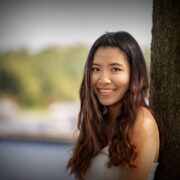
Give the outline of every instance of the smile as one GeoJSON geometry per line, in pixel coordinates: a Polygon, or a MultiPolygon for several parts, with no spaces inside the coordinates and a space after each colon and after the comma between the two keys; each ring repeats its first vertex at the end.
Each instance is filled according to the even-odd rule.
{"type": "Polygon", "coordinates": [[[112,89],[99,89],[99,91],[100,95],[105,96],[111,95],[114,90],[112,89]]]}

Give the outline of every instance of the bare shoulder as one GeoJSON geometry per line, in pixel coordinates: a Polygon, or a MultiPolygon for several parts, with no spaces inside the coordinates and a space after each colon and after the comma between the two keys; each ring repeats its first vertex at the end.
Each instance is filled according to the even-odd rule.
{"type": "Polygon", "coordinates": [[[135,169],[130,169],[124,170],[123,174],[126,180],[127,179],[148,179],[149,171],[150,173],[153,163],[158,161],[159,151],[159,133],[157,124],[155,119],[152,114],[147,108],[142,107],[137,110],[135,122],[132,133],[132,142],[135,146],[136,148],[137,156],[134,162],[137,168],[135,169]]]}
{"type": "Polygon", "coordinates": [[[149,149],[152,149],[152,146],[158,153],[159,149],[159,143],[160,143],[158,126],[157,125],[156,121],[152,114],[147,108],[142,107],[138,109],[136,113],[136,119],[135,124],[133,130],[132,140],[135,145],[137,149],[137,150],[142,151],[143,149],[143,147],[149,147],[149,149]]]}
{"type": "Polygon", "coordinates": [[[155,119],[152,114],[147,108],[142,107],[138,109],[136,113],[136,119],[134,128],[134,132],[139,134],[139,133],[147,136],[156,135],[157,135],[158,131],[158,127],[155,119]]]}
{"type": "Polygon", "coordinates": [[[134,145],[135,145],[139,155],[138,156],[137,160],[141,161],[142,163],[149,164],[146,162],[156,162],[158,158],[160,141],[159,136],[159,132],[157,124],[155,119],[152,114],[148,109],[143,107],[144,108],[139,108],[136,115],[136,119],[135,124],[133,130],[133,134],[132,138],[134,145]]]}

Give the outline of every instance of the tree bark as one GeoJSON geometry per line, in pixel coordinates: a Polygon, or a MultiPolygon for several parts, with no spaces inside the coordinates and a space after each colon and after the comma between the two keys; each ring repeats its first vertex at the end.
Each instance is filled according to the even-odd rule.
{"type": "Polygon", "coordinates": [[[150,90],[150,105],[155,112],[159,115],[159,120],[161,120],[164,125],[165,129],[164,134],[166,138],[165,143],[161,152],[159,161],[160,163],[156,173],[155,179],[161,180],[176,180],[180,179],[180,25],[180,0],[153,0],[153,24],[152,33],[151,56],[151,66],[150,75],[151,79],[150,90]]]}

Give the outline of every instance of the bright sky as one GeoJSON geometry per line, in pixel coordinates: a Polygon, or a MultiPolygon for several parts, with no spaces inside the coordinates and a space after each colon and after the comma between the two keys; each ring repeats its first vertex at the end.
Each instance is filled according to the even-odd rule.
{"type": "Polygon", "coordinates": [[[90,45],[102,34],[109,31],[125,30],[132,34],[142,47],[144,45],[150,46],[151,40],[152,16],[152,0],[108,0],[100,1],[88,0],[90,1],[76,0],[72,1],[68,0],[55,1],[51,0],[47,1],[33,0],[5,0],[0,2],[0,51],[16,48],[24,47],[33,50],[37,50],[50,45],[74,44],[79,43],[90,45]]]}

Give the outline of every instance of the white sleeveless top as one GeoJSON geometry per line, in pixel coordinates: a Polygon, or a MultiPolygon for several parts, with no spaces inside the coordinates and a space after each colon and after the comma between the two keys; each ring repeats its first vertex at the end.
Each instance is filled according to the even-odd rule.
{"type": "MultiPolygon", "coordinates": [[[[84,178],[86,180],[119,180],[121,175],[121,172],[119,167],[118,166],[114,166],[110,168],[109,169],[106,165],[108,160],[108,146],[107,146],[95,157],[92,160],[84,178]]],[[[154,178],[155,172],[158,165],[158,163],[153,163],[153,165],[149,173],[148,179],[146,180],[153,180],[154,178]]]]}

